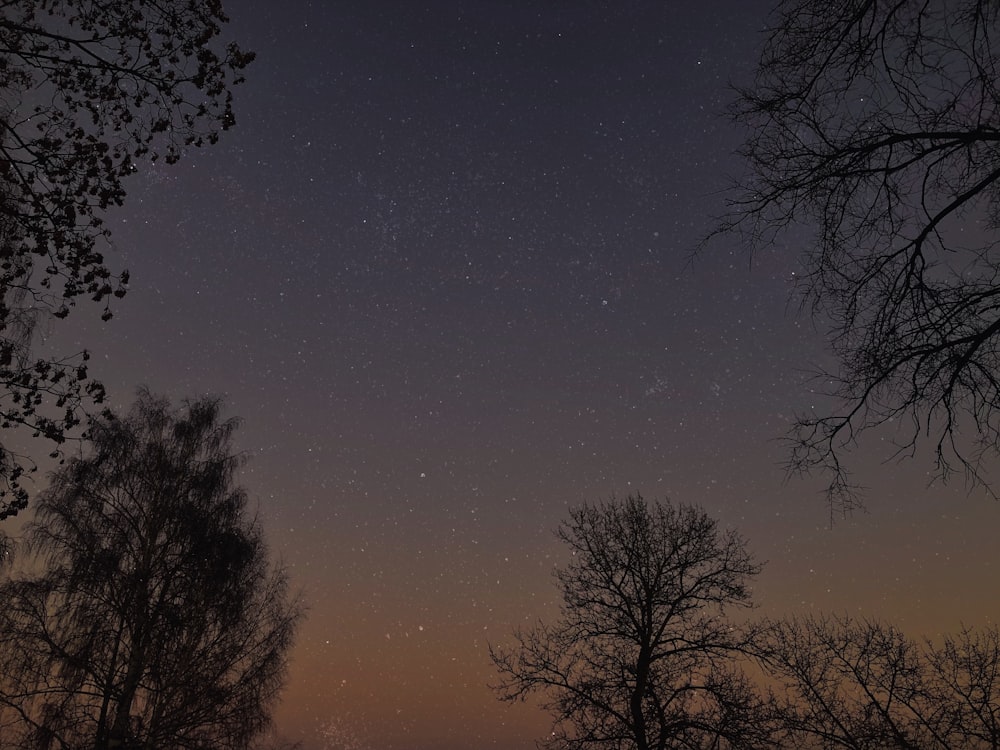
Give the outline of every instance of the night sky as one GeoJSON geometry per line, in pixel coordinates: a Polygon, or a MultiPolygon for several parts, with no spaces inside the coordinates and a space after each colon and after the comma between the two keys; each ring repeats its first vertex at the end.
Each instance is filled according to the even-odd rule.
{"type": "Polygon", "coordinates": [[[311,750],[519,750],[547,731],[548,717],[534,706],[500,705],[486,686],[493,676],[486,645],[505,642],[514,626],[557,614],[552,568],[566,557],[551,533],[572,504],[634,493],[697,504],[742,533],[765,566],[754,592],[763,614],[822,610],[885,617],[917,636],[994,622],[1000,617],[995,540],[1000,505],[956,486],[927,488],[927,461],[879,464],[892,433],[874,436],[854,458],[869,510],[831,525],[818,480],[784,480],[782,437],[797,410],[830,408],[807,377],[810,366],[829,365],[824,328],[798,312],[791,287],[806,229],[751,258],[735,237],[721,239],[694,259],[690,252],[725,207],[724,189],[743,167],[733,154],[741,135],[722,115],[730,83],[751,77],[771,0],[696,3],[643,0],[315,0],[229,0],[227,35],[258,54],[236,96],[238,126],[211,149],[191,152],[175,167],[143,165],[130,181],[127,207],[112,216],[116,245],[112,265],[130,268],[132,287],[109,324],[85,306],[55,326],[45,346],[64,352],[87,346],[116,407],[127,408],[139,383],[173,398],[216,393],[244,423],[237,441],[253,458],[243,476],[273,545],[309,605],[277,719],[280,732],[311,750]]]}

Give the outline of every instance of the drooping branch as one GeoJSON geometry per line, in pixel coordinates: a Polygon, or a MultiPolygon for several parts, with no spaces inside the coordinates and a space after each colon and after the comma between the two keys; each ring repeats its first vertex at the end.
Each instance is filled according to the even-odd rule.
{"type": "Polygon", "coordinates": [[[989,487],[983,459],[1000,453],[1000,396],[995,375],[1000,372],[997,232],[1000,213],[1000,99],[996,36],[1000,7],[986,0],[930,0],[920,3],[851,0],[833,7],[817,0],[786,0],[780,3],[752,85],[740,90],[732,114],[749,132],[743,153],[752,171],[749,179],[736,187],[729,215],[720,221],[717,233],[737,232],[754,248],[794,226],[814,233],[802,254],[797,288],[806,304],[828,328],[840,368],[819,374],[836,406],[831,413],[801,417],[792,432],[789,469],[795,473],[819,469],[829,475],[830,510],[850,508],[858,499],[842,457],[864,433],[891,423],[904,426],[895,455],[913,455],[926,439],[934,451],[937,477],[947,478],[957,463],[971,484],[989,487]]]}

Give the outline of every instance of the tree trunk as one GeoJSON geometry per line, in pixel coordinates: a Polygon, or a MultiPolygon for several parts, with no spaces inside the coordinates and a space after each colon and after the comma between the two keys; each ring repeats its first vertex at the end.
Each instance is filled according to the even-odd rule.
{"type": "Polygon", "coordinates": [[[640,650],[636,665],[636,682],[630,698],[630,712],[632,719],[633,733],[636,744],[636,750],[649,750],[645,718],[643,710],[643,700],[648,679],[650,655],[647,647],[643,646],[640,650]]]}

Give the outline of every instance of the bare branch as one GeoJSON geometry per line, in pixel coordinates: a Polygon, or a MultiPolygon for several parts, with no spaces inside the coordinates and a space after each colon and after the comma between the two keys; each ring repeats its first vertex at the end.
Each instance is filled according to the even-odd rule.
{"type": "Polygon", "coordinates": [[[929,0],[917,3],[856,0],[832,5],[816,0],[782,0],[775,15],[753,85],[740,91],[732,115],[749,130],[743,153],[751,169],[751,179],[737,186],[730,212],[713,234],[737,230],[755,248],[793,225],[814,228],[814,240],[802,251],[801,298],[827,323],[841,369],[821,376],[833,385],[827,393],[844,406],[835,413],[800,418],[791,434],[791,472],[821,471],[828,474],[831,511],[854,508],[859,497],[841,458],[862,434],[890,423],[913,426],[897,446],[896,457],[914,455],[925,440],[934,450],[937,477],[947,479],[957,465],[972,486],[990,487],[985,465],[1000,449],[1000,348],[1000,292],[996,229],[1000,208],[1000,93],[996,34],[1000,6],[986,0],[929,0]]]}
{"type": "Polygon", "coordinates": [[[750,606],[749,580],[760,571],[738,534],[720,531],[716,522],[696,507],[646,502],[640,496],[576,509],[556,534],[572,552],[571,563],[555,572],[563,599],[561,622],[516,632],[513,648],[491,647],[491,656],[501,676],[495,689],[501,698],[512,702],[538,693],[554,719],[553,733],[541,744],[558,749],[635,747],[644,750],[680,747],[749,747],[767,731],[757,714],[754,689],[735,668],[734,657],[747,649],[750,635],[725,617],[729,608],[750,606]]]}

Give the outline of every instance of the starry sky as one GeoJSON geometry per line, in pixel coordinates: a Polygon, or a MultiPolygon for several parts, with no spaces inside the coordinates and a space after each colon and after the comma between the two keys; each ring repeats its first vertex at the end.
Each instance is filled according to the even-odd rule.
{"type": "Polygon", "coordinates": [[[859,479],[868,486],[868,511],[831,524],[815,479],[785,481],[781,438],[795,412],[829,406],[809,379],[809,368],[830,363],[823,326],[800,314],[791,292],[805,230],[751,257],[735,238],[722,238],[695,258],[691,251],[725,207],[724,189],[744,167],[733,154],[742,136],[722,115],[730,85],[750,78],[771,0],[720,0],[710,3],[590,0],[228,0],[228,35],[258,54],[236,96],[238,125],[213,148],[189,153],[177,166],[144,165],[130,182],[127,206],[114,214],[114,265],[129,268],[133,283],[109,324],[84,307],[53,327],[43,346],[67,352],[86,346],[115,406],[126,408],[139,384],[176,399],[207,393],[225,397],[228,413],[244,419],[237,443],[253,457],[242,479],[256,502],[272,545],[311,609],[300,632],[277,722],[282,734],[312,750],[519,750],[547,731],[548,719],[535,705],[500,705],[489,689],[488,643],[504,643],[514,626],[557,614],[552,568],[566,557],[551,533],[572,504],[634,493],[697,504],[743,535],[766,566],[754,590],[762,614],[827,610],[888,618],[917,635],[994,622],[1000,614],[994,541],[1000,506],[958,486],[927,488],[927,462],[878,463],[892,434],[875,435],[854,458],[859,479]]]}

